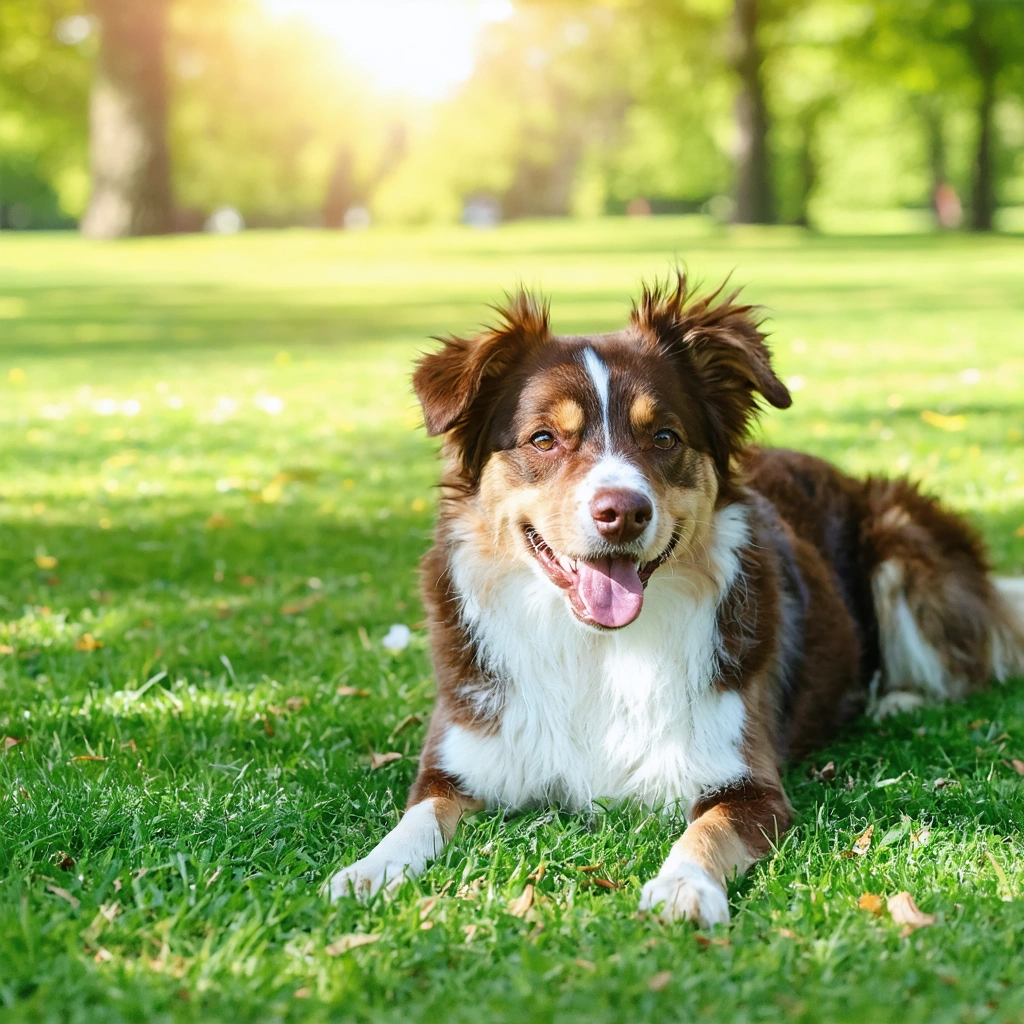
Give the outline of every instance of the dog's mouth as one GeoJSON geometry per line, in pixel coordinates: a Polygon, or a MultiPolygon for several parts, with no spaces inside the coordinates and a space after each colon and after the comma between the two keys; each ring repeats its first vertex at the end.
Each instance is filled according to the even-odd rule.
{"type": "Polygon", "coordinates": [[[528,545],[538,562],[555,585],[566,591],[572,608],[577,617],[586,624],[607,629],[617,629],[628,625],[638,617],[642,608],[645,587],[652,574],[669,558],[679,539],[678,531],[674,532],[669,544],[656,559],[642,563],[632,554],[604,555],[592,558],[574,558],[556,555],[532,524],[524,524],[523,529],[528,545]]]}

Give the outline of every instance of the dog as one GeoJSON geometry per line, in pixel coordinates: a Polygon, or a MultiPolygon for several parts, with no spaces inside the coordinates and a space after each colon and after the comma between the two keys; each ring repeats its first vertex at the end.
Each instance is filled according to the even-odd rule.
{"type": "Polygon", "coordinates": [[[333,875],[330,895],[370,897],[420,873],[452,837],[462,814],[483,808],[586,810],[596,798],[632,801],[685,813],[687,824],[657,875],[641,887],[639,906],[665,920],[687,919],[705,927],[730,921],[725,882],[764,856],[790,826],[794,815],[780,778],[780,765],[828,742],[865,709],[879,715],[963,696],[988,682],[1024,672],[1024,586],[992,578],[978,533],[906,479],[854,479],[813,455],[753,446],[747,440],[762,401],[782,410],[792,396],[774,371],[758,310],[723,290],[701,294],[679,273],[674,281],[645,289],[624,330],[593,336],[552,336],[547,305],[522,291],[508,299],[498,325],[472,338],[450,337],[418,363],[413,380],[429,435],[444,437],[440,509],[434,544],[420,563],[438,695],[406,813],[370,854],[333,875]]]}

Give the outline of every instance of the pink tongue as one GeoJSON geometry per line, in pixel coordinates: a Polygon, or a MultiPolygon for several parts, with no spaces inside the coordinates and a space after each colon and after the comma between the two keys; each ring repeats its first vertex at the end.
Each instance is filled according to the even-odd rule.
{"type": "Polygon", "coordinates": [[[635,561],[619,557],[578,563],[577,592],[589,615],[596,623],[609,628],[617,628],[631,623],[640,613],[643,601],[643,588],[635,561]]]}

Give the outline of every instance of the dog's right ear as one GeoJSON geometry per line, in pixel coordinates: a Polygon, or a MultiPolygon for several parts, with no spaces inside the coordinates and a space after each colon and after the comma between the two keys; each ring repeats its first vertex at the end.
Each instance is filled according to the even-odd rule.
{"type": "Polygon", "coordinates": [[[546,303],[521,290],[509,297],[505,305],[495,308],[501,318],[500,323],[471,338],[443,337],[444,348],[420,358],[413,376],[413,385],[422,407],[428,435],[434,436],[450,432],[460,425],[479,401],[486,399],[487,394],[524,356],[528,350],[548,338],[548,308],[546,303]]]}

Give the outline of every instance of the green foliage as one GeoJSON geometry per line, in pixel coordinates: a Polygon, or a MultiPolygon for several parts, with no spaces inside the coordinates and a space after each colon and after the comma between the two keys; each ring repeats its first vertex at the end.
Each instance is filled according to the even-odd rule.
{"type": "Polygon", "coordinates": [[[1024,782],[1007,763],[1024,755],[1024,694],[1019,683],[879,726],[862,723],[816,760],[836,762],[836,780],[818,783],[802,764],[787,772],[798,824],[779,849],[730,890],[734,924],[709,936],[636,917],[636,897],[681,825],[631,807],[601,809],[591,818],[540,811],[509,820],[487,813],[467,821],[440,862],[388,904],[327,906],[316,890],[334,868],[365,852],[395,821],[416,763],[433,685],[416,590],[415,561],[429,542],[438,466],[408,386],[409,365],[431,334],[474,329],[501,288],[526,279],[551,293],[555,329],[571,333],[620,327],[640,278],[664,272],[678,256],[710,283],[729,273],[772,312],[773,350],[796,404],[765,419],[766,439],[812,450],[853,471],[911,472],[982,527],[1000,573],[1024,573],[1022,254],[1019,238],[825,238],[790,230],[724,231],[699,218],[515,224],[490,233],[445,229],[324,235],[300,231],[95,245],[74,237],[5,237],[0,249],[0,520],[0,645],[0,735],[24,740],[0,755],[0,1013],[5,1021],[591,1021],[1020,1021],[1024,1012],[1024,782]],[[865,891],[885,897],[906,888],[939,922],[911,936],[856,906],[865,891]],[[517,919],[507,909],[539,862],[548,865],[532,915],[517,919]],[[410,648],[390,655],[379,642],[393,621],[415,627],[410,648]],[[376,943],[331,957],[326,946],[352,931],[380,936],[376,943]],[[841,856],[870,822],[876,839],[864,858],[841,856]],[[368,753],[391,750],[403,758],[371,773],[368,753]],[[579,868],[599,863],[610,890],[579,868]],[[369,690],[368,697],[339,695],[338,685],[369,690]]]}

